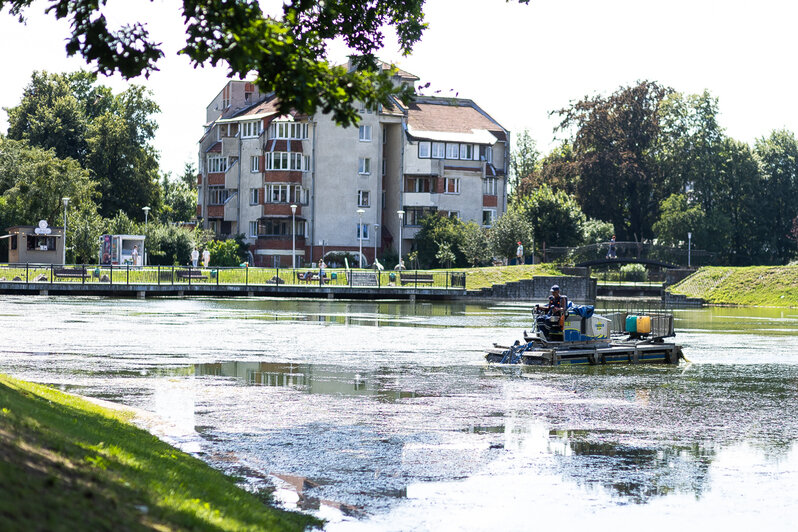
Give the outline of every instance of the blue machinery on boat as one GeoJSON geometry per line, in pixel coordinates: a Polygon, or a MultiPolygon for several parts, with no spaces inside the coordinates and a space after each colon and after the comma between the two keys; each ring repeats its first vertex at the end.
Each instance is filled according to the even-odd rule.
{"type": "Polygon", "coordinates": [[[530,336],[524,330],[524,342],[517,341],[511,346],[494,345],[486,354],[486,361],[503,364],[559,365],[642,364],[646,363],[677,364],[683,356],[681,346],[665,340],[675,335],[672,314],[660,312],[641,315],[625,312],[612,313],[605,317],[593,313],[593,307],[569,307],[569,313],[564,317],[547,315],[539,312],[535,314],[534,328],[530,336]]]}

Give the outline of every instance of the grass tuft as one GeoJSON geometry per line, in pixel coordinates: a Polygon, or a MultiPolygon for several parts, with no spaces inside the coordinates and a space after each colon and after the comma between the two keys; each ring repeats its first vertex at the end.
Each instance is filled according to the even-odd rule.
{"type": "Polygon", "coordinates": [[[671,293],[703,298],[707,303],[720,304],[783,307],[798,307],[798,265],[783,266],[719,267],[705,267],[668,289],[671,293]]]}

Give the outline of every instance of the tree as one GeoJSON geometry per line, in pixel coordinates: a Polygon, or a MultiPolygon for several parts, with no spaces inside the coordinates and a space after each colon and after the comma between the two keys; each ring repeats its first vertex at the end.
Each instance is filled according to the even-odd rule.
{"type": "Polygon", "coordinates": [[[528,130],[524,129],[516,138],[516,147],[512,152],[510,158],[510,185],[513,190],[520,184],[521,180],[528,177],[535,171],[540,155],[535,142],[530,135],[528,130]]]}
{"type": "Polygon", "coordinates": [[[792,255],[793,249],[788,237],[798,204],[798,143],[793,133],[785,130],[772,131],[770,136],[756,140],[755,151],[759,159],[762,172],[764,197],[760,209],[761,222],[767,227],[768,236],[765,242],[766,251],[771,255],[774,262],[786,263],[792,255]]]}
{"type": "Polygon", "coordinates": [[[473,267],[489,262],[492,256],[488,238],[487,231],[473,221],[466,222],[462,229],[462,241],[459,246],[460,251],[462,252],[467,262],[473,267]]]}
{"type": "Polygon", "coordinates": [[[121,209],[133,214],[137,220],[143,220],[142,206],[149,206],[157,212],[160,206],[160,193],[157,180],[158,156],[151,143],[158,125],[151,116],[160,110],[146,89],[134,85],[116,96],[109,88],[96,83],[96,76],[86,72],[59,74],[35,72],[18,106],[6,110],[9,115],[9,138],[25,140],[36,146],[54,149],[57,157],[76,159],[99,183],[101,213],[108,218],[121,209]]]}
{"type": "Polygon", "coordinates": [[[415,237],[415,249],[418,253],[418,261],[423,268],[436,267],[444,267],[443,263],[438,260],[436,256],[442,244],[449,244],[449,250],[455,254],[453,262],[459,266],[463,266],[467,263],[460,249],[463,237],[462,229],[464,224],[459,218],[446,216],[438,212],[434,212],[422,218],[420,222],[421,227],[415,237]]]}
{"type": "Polygon", "coordinates": [[[210,264],[216,266],[237,266],[246,260],[246,255],[242,253],[239,243],[236,239],[230,239],[223,241],[214,240],[206,243],[205,246],[211,253],[210,264]]]}
{"type": "Polygon", "coordinates": [[[587,220],[583,225],[583,235],[582,244],[594,244],[609,241],[615,233],[614,228],[611,223],[591,218],[587,220]]]}
{"type": "Polygon", "coordinates": [[[659,202],[666,195],[657,156],[660,135],[659,108],[663,98],[672,91],[654,82],[643,81],[632,87],[623,87],[607,98],[598,96],[585,99],[557,112],[562,120],[558,127],[559,131],[574,131],[570,143],[573,147],[573,173],[579,175],[576,194],[579,204],[586,215],[611,222],[622,238],[642,238],[651,231],[659,202]]]}
{"type": "Polygon", "coordinates": [[[689,205],[687,196],[683,194],[672,194],[662,204],[660,218],[654,225],[654,231],[660,243],[665,245],[674,246],[687,240],[687,232],[699,233],[703,228],[706,215],[701,206],[697,204],[689,205]]]}
{"type": "MultiPolygon", "coordinates": [[[[525,243],[531,243],[533,239],[533,227],[527,218],[518,209],[511,206],[502,216],[497,219],[488,231],[488,236],[491,250],[494,255],[509,259],[515,256],[518,241],[525,243]]],[[[527,253],[534,252],[531,245],[527,244],[527,253]]]]}
{"type": "Polygon", "coordinates": [[[543,185],[531,194],[518,199],[516,206],[532,226],[536,244],[541,245],[566,247],[580,244],[582,240],[585,217],[575,199],[562,191],[556,191],[547,185],[543,185]]]}
{"type": "Polygon", "coordinates": [[[571,195],[576,195],[579,178],[579,169],[575,159],[572,145],[566,140],[540,160],[531,173],[521,179],[515,192],[516,197],[528,195],[543,184],[547,184],[556,190],[561,190],[571,195]]]}
{"type": "Polygon", "coordinates": [[[183,227],[165,224],[151,223],[148,228],[147,241],[147,252],[149,256],[150,263],[154,265],[186,265],[190,260],[190,255],[196,244],[195,235],[193,231],[183,227]]]}
{"type": "MultiPolygon", "coordinates": [[[[195,66],[227,64],[230,77],[244,78],[254,71],[256,83],[265,94],[273,92],[279,97],[281,114],[293,109],[310,115],[317,109],[330,114],[341,125],[356,124],[359,118],[355,104],[362,101],[371,108],[387,103],[391,95],[409,96],[412,88],[392,83],[391,76],[394,70],[380,68],[374,55],[384,44],[387,30],[393,30],[403,55],[409,55],[426,27],[423,11],[424,0],[386,0],[364,4],[345,0],[288,0],[282,6],[282,15],[263,14],[258,1],[232,0],[224,2],[206,2],[199,0],[183,0],[182,7],[188,40],[179,53],[188,56],[195,66]],[[329,45],[341,41],[355,54],[359,69],[349,70],[344,66],[333,66],[326,60],[329,45]]],[[[47,12],[70,23],[72,33],[66,44],[67,55],[81,54],[87,62],[94,63],[97,71],[106,75],[118,72],[127,79],[150,74],[163,54],[160,44],[153,41],[142,23],[123,23],[118,30],[109,29],[106,17],[106,3],[93,0],[52,0],[47,12]]],[[[34,0],[0,0],[0,8],[9,7],[11,14],[24,20],[24,11],[34,0]]],[[[517,0],[526,4],[530,0],[517,0]]]]}
{"type": "Polygon", "coordinates": [[[438,251],[436,253],[435,257],[439,264],[443,265],[446,268],[450,268],[452,264],[456,259],[455,253],[452,250],[452,244],[448,242],[440,242],[438,251]]]}
{"type": "Polygon", "coordinates": [[[51,226],[63,225],[63,197],[70,197],[69,210],[89,215],[97,210],[93,200],[96,196],[96,184],[74,159],[58,159],[53,151],[30,146],[27,142],[11,140],[0,136],[0,227],[7,227],[15,225],[34,225],[41,219],[47,220],[51,226]]]}

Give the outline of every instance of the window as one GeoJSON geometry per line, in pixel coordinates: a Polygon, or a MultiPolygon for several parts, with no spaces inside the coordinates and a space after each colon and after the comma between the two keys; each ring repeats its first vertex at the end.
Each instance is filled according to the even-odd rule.
{"type": "Polygon", "coordinates": [[[223,187],[219,186],[212,186],[208,188],[208,205],[222,205],[226,202],[229,197],[229,190],[223,187]]]}
{"type": "Polygon", "coordinates": [[[446,159],[459,159],[459,144],[446,144],[446,159]]]}
{"type": "Polygon", "coordinates": [[[445,183],[444,194],[460,194],[460,178],[450,178],[446,177],[445,179],[445,183]]]}
{"type": "Polygon", "coordinates": [[[259,172],[259,157],[257,156],[251,156],[250,159],[250,166],[251,172],[259,172]]]}
{"type": "Polygon", "coordinates": [[[488,227],[492,225],[495,219],[496,215],[496,209],[483,209],[483,216],[482,225],[488,227]]]}
{"type": "Polygon", "coordinates": [[[487,162],[492,163],[492,155],[493,155],[491,146],[479,146],[479,159],[487,162]]]}
{"type": "Polygon", "coordinates": [[[257,237],[258,235],[259,224],[258,221],[250,221],[249,224],[249,236],[252,237],[257,237]]]}
{"type": "Polygon", "coordinates": [[[358,190],[358,207],[370,207],[369,198],[369,190],[358,190]]]}
{"type": "Polygon", "coordinates": [[[266,203],[286,203],[307,204],[307,191],[299,185],[277,184],[270,184],[265,187],[266,193],[264,199],[266,203]]]}
{"type": "Polygon", "coordinates": [[[260,188],[251,188],[250,191],[250,205],[256,205],[260,203],[260,188]]]}
{"type": "Polygon", "coordinates": [[[406,192],[431,192],[431,178],[407,178],[407,185],[406,192]]]}
{"type": "Polygon", "coordinates": [[[260,122],[256,120],[254,121],[246,121],[241,124],[242,130],[242,138],[251,138],[258,137],[260,133],[260,122]]]}
{"type": "Polygon", "coordinates": [[[387,160],[384,158],[383,157],[382,164],[382,175],[385,176],[387,172],[387,160]]]}
{"type": "Polygon", "coordinates": [[[383,128],[382,133],[382,143],[385,144],[387,143],[387,128],[383,128]]]}
{"type": "Polygon", "coordinates": [[[302,140],[308,138],[308,123],[282,122],[272,122],[269,128],[269,139],[287,139],[302,140]]]}
{"type": "Polygon", "coordinates": [[[359,128],[359,140],[363,142],[370,142],[372,139],[372,126],[368,125],[360,125],[359,128]]]}
{"type": "Polygon", "coordinates": [[[226,172],[227,168],[228,163],[227,158],[219,155],[208,155],[208,173],[226,172]]]}
{"type": "Polygon", "coordinates": [[[497,195],[497,179],[489,177],[484,179],[483,186],[483,195],[497,195]]]}
{"type": "Polygon", "coordinates": [[[359,158],[359,166],[358,173],[366,175],[370,174],[370,159],[368,158],[359,158]]]}
{"type": "Polygon", "coordinates": [[[418,143],[418,158],[430,158],[430,153],[431,143],[427,141],[423,141],[418,143]]]}
{"type": "Polygon", "coordinates": [[[300,153],[292,152],[267,152],[265,158],[265,170],[295,170],[302,171],[307,170],[307,165],[309,162],[309,157],[304,156],[300,153]]]}
{"type": "Polygon", "coordinates": [[[410,226],[419,226],[422,218],[428,215],[436,212],[437,208],[435,207],[405,207],[405,225],[410,226]]]}
{"type": "Polygon", "coordinates": [[[16,250],[17,248],[17,235],[12,235],[10,239],[10,249],[12,250],[16,250]]]}
{"type": "Polygon", "coordinates": [[[368,240],[369,238],[369,224],[358,224],[357,235],[357,239],[360,240],[368,240]]]}
{"type": "Polygon", "coordinates": [[[474,151],[473,149],[473,145],[469,144],[461,144],[459,149],[460,155],[460,159],[468,160],[472,160],[474,151]]]}
{"type": "Polygon", "coordinates": [[[459,211],[449,211],[447,215],[450,218],[460,218],[459,211]]]}
{"type": "Polygon", "coordinates": [[[444,159],[445,155],[445,143],[432,142],[432,158],[444,159]]]}

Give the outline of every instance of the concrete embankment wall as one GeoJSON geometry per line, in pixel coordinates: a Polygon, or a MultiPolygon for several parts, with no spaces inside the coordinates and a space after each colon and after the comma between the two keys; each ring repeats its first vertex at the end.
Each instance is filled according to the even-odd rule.
{"type": "Polygon", "coordinates": [[[543,301],[547,300],[552,285],[556,284],[560,286],[561,293],[568,296],[569,300],[578,304],[594,304],[596,299],[596,290],[597,284],[596,280],[588,277],[554,276],[542,276],[529,279],[524,279],[477,290],[468,290],[467,297],[506,300],[543,301]]]}

